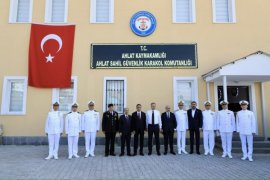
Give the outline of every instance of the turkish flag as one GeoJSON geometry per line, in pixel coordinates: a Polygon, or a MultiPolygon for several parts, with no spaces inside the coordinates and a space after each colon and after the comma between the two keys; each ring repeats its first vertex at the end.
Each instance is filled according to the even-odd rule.
{"type": "Polygon", "coordinates": [[[74,41],[75,25],[48,25],[32,24],[31,29],[29,51],[28,79],[30,86],[44,88],[66,88],[71,86],[71,77],[72,65],[73,51],[74,41]]]}

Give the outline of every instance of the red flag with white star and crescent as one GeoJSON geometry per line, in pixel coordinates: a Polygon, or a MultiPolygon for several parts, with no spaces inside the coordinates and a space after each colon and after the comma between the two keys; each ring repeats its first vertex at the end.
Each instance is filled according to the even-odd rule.
{"type": "Polygon", "coordinates": [[[72,64],[74,43],[75,25],[51,25],[31,24],[30,42],[29,49],[28,80],[29,86],[44,88],[67,88],[71,86],[71,78],[72,64]]]}

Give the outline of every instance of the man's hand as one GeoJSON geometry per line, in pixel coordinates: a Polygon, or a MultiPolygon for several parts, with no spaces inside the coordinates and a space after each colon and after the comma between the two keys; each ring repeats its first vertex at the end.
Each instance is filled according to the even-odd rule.
{"type": "Polygon", "coordinates": [[[164,130],[160,129],[160,132],[163,133],[163,131],[164,130]]]}
{"type": "Polygon", "coordinates": [[[105,131],[101,131],[104,133],[105,135],[105,131]]]}

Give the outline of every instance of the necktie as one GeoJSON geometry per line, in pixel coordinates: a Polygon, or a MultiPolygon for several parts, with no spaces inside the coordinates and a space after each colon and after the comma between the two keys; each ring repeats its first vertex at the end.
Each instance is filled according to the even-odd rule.
{"type": "Polygon", "coordinates": [[[154,111],[152,111],[152,125],[154,125],[154,111]]]}
{"type": "Polygon", "coordinates": [[[169,120],[170,116],[170,113],[168,111],[167,113],[167,117],[169,120]]]}

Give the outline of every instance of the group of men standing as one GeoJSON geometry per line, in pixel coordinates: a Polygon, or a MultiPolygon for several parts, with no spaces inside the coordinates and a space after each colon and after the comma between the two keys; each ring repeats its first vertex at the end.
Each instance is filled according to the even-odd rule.
{"type": "MultiPolygon", "coordinates": [[[[144,134],[148,131],[148,155],[152,155],[153,137],[154,136],[157,155],[160,156],[160,132],[164,137],[164,155],[167,155],[169,147],[171,154],[176,155],[174,151],[173,144],[174,132],[177,131],[177,144],[178,154],[187,154],[185,149],[186,143],[186,132],[189,131],[190,141],[190,154],[194,154],[194,137],[196,146],[196,153],[200,156],[200,132],[203,131],[204,155],[214,155],[215,137],[215,133],[220,134],[222,143],[223,153],[222,158],[227,157],[232,158],[231,150],[232,148],[232,140],[233,132],[236,131],[240,133],[240,137],[242,144],[243,155],[242,160],[246,160],[253,161],[252,157],[253,147],[253,136],[256,132],[256,121],[253,112],[247,110],[248,105],[248,101],[240,101],[241,111],[237,112],[236,119],[234,113],[228,109],[228,102],[221,101],[222,110],[215,112],[211,111],[211,102],[207,100],[204,104],[205,108],[204,112],[198,109],[195,101],[191,102],[191,110],[184,110],[185,102],[181,100],[178,104],[179,109],[172,113],[169,106],[165,106],[165,112],[161,114],[156,108],[156,103],[151,103],[151,109],[143,113],[141,104],[136,104],[136,111],[129,115],[129,108],[124,108],[124,113],[119,117],[118,113],[114,110],[114,104],[108,104],[108,111],[103,113],[102,122],[102,130],[105,135],[105,157],[112,156],[116,156],[114,147],[116,134],[119,132],[121,141],[121,151],[120,156],[125,156],[125,147],[128,156],[136,156],[139,150],[139,155],[144,156],[144,134]],[[134,132],[134,145],[133,154],[131,154],[131,137],[134,132]]],[[[78,104],[74,103],[72,106],[72,111],[65,116],[65,130],[68,137],[68,143],[69,159],[78,158],[78,140],[81,131],[85,136],[85,148],[86,152],[85,157],[94,156],[96,134],[100,128],[100,113],[94,110],[95,101],[89,101],[88,106],[89,109],[82,114],[77,112],[78,104]]],[[[59,141],[64,129],[64,115],[58,111],[59,107],[59,103],[53,103],[53,111],[48,113],[45,130],[48,136],[49,146],[49,155],[46,159],[58,159],[58,155],[59,141]]]]}

